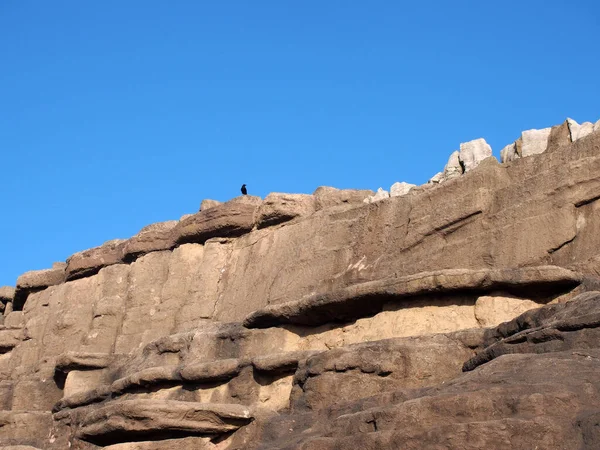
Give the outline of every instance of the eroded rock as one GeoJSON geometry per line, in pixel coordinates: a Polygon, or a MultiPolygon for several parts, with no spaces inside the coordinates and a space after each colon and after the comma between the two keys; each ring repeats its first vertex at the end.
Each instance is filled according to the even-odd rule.
{"type": "Polygon", "coordinates": [[[291,220],[297,217],[304,217],[314,213],[316,209],[315,203],[315,199],[314,195],[300,194],[271,193],[265,199],[258,210],[258,215],[257,224],[258,228],[262,228],[274,225],[291,220]]]}
{"type": "Polygon", "coordinates": [[[66,280],[72,280],[84,277],[88,277],[97,273],[101,268],[115,264],[122,263],[124,255],[123,251],[126,241],[122,239],[117,239],[106,242],[101,246],[73,254],[67,261],[66,276],[66,280]]]}

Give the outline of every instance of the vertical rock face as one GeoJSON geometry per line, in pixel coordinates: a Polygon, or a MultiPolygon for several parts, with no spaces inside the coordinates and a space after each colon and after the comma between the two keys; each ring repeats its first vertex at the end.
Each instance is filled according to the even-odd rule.
{"type": "Polygon", "coordinates": [[[600,376],[599,322],[600,288],[600,131],[571,121],[550,129],[528,131],[502,152],[503,165],[491,157],[491,148],[481,139],[462,144],[433,183],[420,187],[396,182],[389,193],[321,187],[312,195],[273,193],[263,200],[249,195],[201,209],[200,213],[143,228],[136,236],[81,252],[47,270],[25,273],[14,288],[0,288],[3,323],[0,327],[0,447],[31,446],[42,450],[85,449],[221,449],[492,448],[600,448],[597,428],[600,376]]]}

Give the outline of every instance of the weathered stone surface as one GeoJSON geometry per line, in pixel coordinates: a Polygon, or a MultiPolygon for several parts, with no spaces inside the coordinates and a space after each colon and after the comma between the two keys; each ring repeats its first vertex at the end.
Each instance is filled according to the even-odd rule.
{"type": "Polygon", "coordinates": [[[511,320],[520,314],[532,309],[539,308],[539,304],[531,300],[509,296],[505,294],[488,295],[479,297],[475,304],[475,315],[476,319],[482,327],[491,327],[503,322],[511,320]]]}
{"type": "Polygon", "coordinates": [[[501,157],[501,163],[505,163],[510,162],[519,158],[520,158],[520,156],[517,152],[516,144],[512,143],[503,148],[500,153],[501,157]]]}
{"type": "Polygon", "coordinates": [[[548,146],[548,141],[551,132],[551,128],[539,129],[541,130],[534,129],[523,131],[521,137],[521,145],[519,153],[521,157],[526,157],[544,152],[548,146]]]}
{"type": "Polygon", "coordinates": [[[175,246],[175,240],[172,232],[173,228],[177,225],[178,221],[167,221],[153,224],[143,228],[137,235],[124,242],[123,247],[123,257],[124,261],[130,261],[135,259],[144,254],[155,251],[168,250],[175,246]]]}
{"type": "Polygon", "coordinates": [[[394,278],[368,282],[329,293],[311,296],[297,301],[272,305],[251,314],[243,321],[246,327],[265,327],[288,323],[318,325],[328,322],[346,321],[358,317],[375,314],[381,310],[384,303],[394,299],[438,293],[458,292],[468,290],[491,291],[501,289],[523,290],[550,285],[558,290],[575,287],[583,280],[580,275],[563,268],[549,266],[502,270],[476,270],[456,269],[428,272],[401,278],[394,278]]]}
{"type": "Polygon", "coordinates": [[[404,182],[396,182],[391,186],[390,191],[390,197],[394,197],[406,195],[412,188],[416,187],[416,185],[404,182]]]}
{"type": "Polygon", "coordinates": [[[454,151],[450,156],[446,165],[444,168],[443,175],[444,179],[451,179],[461,175],[464,173],[464,170],[459,157],[460,153],[459,151],[454,151]]]}
{"type": "Polygon", "coordinates": [[[512,320],[497,327],[486,336],[486,348],[464,364],[464,370],[471,370],[504,354],[521,353],[542,353],[575,349],[597,348],[600,335],[600,292],[588,292],[580,295],[570,302],[550,305],[542,308],[526,312],[512,320]]]}
{"type": "Polygon", "coordinates": [[[73,280],[78,278],[87,277],[96,274],[101,268],[123,262],[123,248],[126,241],[121,239],[110,240],[106,242],[101,246],[97,247],[77,253],[68,258],[67,262],[66,277],[67,280],[73,280]]]}
{"type": "Polygon", "coordinates": [[[181,378],[187,381],[213,381],[231,378],[238,374],[244,366],[249,363],[234,358],[220,360],[210,363],[203,363],[193,364],[183,367],[179,372],[181,378]]]}
{"type": "Polygon", "coordinates": [[[328,208],[339,205],[346,204],[360,204],[365,199],[375,193],[371,190],[341,189],[325,186],[321,186],[314,191],[313,195],[315,198],[315,205],[317,210],[328,208]]]}
{"type": "Polygon", "coordinates": [[[313,195],[299,194],[271,193],[265,199],[258,209],[257,227],[261,228],[274,225],[291,220],[297,217],[308,216],[316,211],[315,198],[313,195]]]}
{"type": "Polygon", "coordinates": [[[5,303],[12,302],[14,298],[15,292],[15,288],[13,287],[7,286],[4,286],[0,287],[0,302],[5,303]]]}
{"type": "Polygon", "coordinates": [[[179,222],[173,231],[175,238],[177,244],[190,243],[203,243],[207,240],[214,237],[235,237],[247,233],[254,227],[256,211],[261,202],[261,198],[247,195],[242,196],[200,212],[179,222]]]}
{"type": "Polygon", "coordinates": [[[78,370],[99,369],[107,367],[114,358],[114,355],[103,353],[86,353],[69,351],[57,357],[55,367],[55,369],[63,372],[67,372],[73,370],[78,370]]]}
{"type": "Polygon", "coordinates": [[[389,198],[390,196],[389,192],[380,187],[375,194],[368,197],[363,200],[364,203],[372,203],[389,198]]]}
{"type": "Polygon", "coordinates": [[[60,284],[65,281],[65,273],[64,268],[38,270],[27,272],[18,277],[16,289],[14,294],[13,307],[16,310],[21,310],[29,294],[46,288],[52,286],[60,284]]]}
{"type": "Polygon", "coordinates": [[[204,211],[210,208],[220,205],[221,203],[220,201],[208,199],[204,199],[201,203],[199,211],[204,211]]]}
{"type": "MultiPolygon", "coordinates": [[[[282,226],[258,228],[255,214],[251,230],[237,237],[223,236],[154,251],[97,269],[96,273],[29,293],[22,311],[9,312],[12,302],[6,304],[5,328],[0,327],[0,340],[6,341],[0,356],[0,410],[8,411],[6,424],[0,427],[0,445],[32,445],[43,450],[93,449],[98,447],[75,436],[86,416],[125,401],[171,401],[241,405],[254,411],[254,421],[213,441],[168,429],[108,435],[114,449],[203,448],[411,448],[554,448],[597,448],[598,368],[584,366],[595,363],[599,325],[594,304],[600,285],[600,135],[593,132],[572,142],[568,123],[551,128],[544,154],[502,165],[490,157],[451,181],[413,188],[409,194],[366,205],[356,192],[321,189],[319,210],[282,226]],[[254,311],[278,312],[259,328],[246,329],[239,322],[254,311]],[[478,362],[472,371],[460,374],[464,361],[478,362]],[[535,307],[515,321],[512,316],[535,307]],[[44,421],[29,420],[36,411],[44,421]]],[[[524,149],[522,138],[513,146],[516,156],[524,149]]]]}
{"type": "Polygon", "coordinates": [[[567,121],[571,135],[571,141],[574,142],[594,132],[595,128],[595,124],[590,122],[586,122],[579,124],[572,119],[567,119],[567,121]]]}
{"type": "Polygon", "coordinates": [[[482,138],[460,144],[460,151],[458,156],[463,172],[467,172],[473,169],[480,164],[481,161],[492,156],[492,149],[483,138],[482,138]]]}
{"type": "Polygon", "coordinates": [[[9,312],[5,310],[4,326],[7,328],[23,328],[25,321],[24,315],[22,311],[15,311],[9,312]]]}
{"type": "Polygon", "coordinates": [[[438,184],[445,180],[443,172],[437,172],[433,177],[428,180],[428,184],[438,184]]]}
{"type": "Polygon", "coordinates": [[[198,435],[218,435],[233,431],[250,422],[253,418],[249,409],[240,405],[204,404],[192,402],[186,402],[163,400],[127,400],[120,402],[114,402],[89,413],[83,420],[77,433],[78,437],[87,441],[102,445],[139,440],[145,436],[152,436],[161,431],[166,437],[172,434],[180,437],[198,435]]]}

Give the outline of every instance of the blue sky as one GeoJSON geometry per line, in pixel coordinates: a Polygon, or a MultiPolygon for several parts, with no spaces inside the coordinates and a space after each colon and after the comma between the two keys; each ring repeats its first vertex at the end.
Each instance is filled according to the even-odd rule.
{"type": "Polygon", "coordinates": [[[600,7],[597,1],[429,1],[209,1],[105,0],[98,2],[2,0],[0,10],[0,285],[13,285],[24,271],[46,268],[76,252],[112,239],[129,237],[146,225],[196,211],[203,197],[225,201],[239,194],[239,186],[246,182],[250,193],[264,197],[270,192],[311,193],[320,185],[348,188],[388,188],[395,180],[421,184],[442,169],[450,153],[463,142],[484,136],[497,155],[503,146],[515,140],[522,130],[559,124],[568,116],[580,122],[600,119],[600,7]]]}

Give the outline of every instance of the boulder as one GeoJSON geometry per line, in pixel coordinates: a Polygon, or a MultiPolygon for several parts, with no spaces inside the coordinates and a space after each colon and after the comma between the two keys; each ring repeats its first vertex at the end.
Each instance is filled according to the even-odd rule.
{"type": "Polygon", "coordinates": [[[541,130],[534,129],[523,131],[520,140],[520,152],[519,149],[519,144],[517,144],[517,151],[521,157],[526,157],[544,152],[548,146],[548,141],[551,132],[551,128],[539,129],[541,130]]]}
{"type": "Polygon", "coordinates": [[[334,187],[321,186],[314,191],[313,195],[315,198],[315,206],[317,210],[323,209],[342,204],[349,204],[362,203],[362,201],[375,193],[370,190],[342,189],[332,188],[334,187]]]}
{"type": "Polygon", "coordinates": [[[210,208],[220,205],[221,203],[220,201],[208,199],[204,199],[201,203],[199,211],[204,211],[210,208]]]}
{"type": "Polygon", "coordinates": [[[574,142],[594,132],[595,128],[595,124],[589,122],[585,122],[579,125],[575,120],[568,118],[567,122],[569,126],[569,130],[571,135],[571,141],[574,142]]]}
{"type": "Polygon", "coordinates": [[[237,237],[249,232],[254,227],[256,210],[257,210],[262,201],[259,197],[245,195],[200,212],[179,222],[173,230],[175,240],[178,245],[186,243],[203,243],[207,240],[214,237],[237,237]]]}
{"type": "Polygon", "coordinates": [[[135,260],[140,256],[151,252],[171,249],[176,245],[172,231],[179,221],[167,221],[150,225],[145,227],[136,235],[123,243],[123,260],[129,262],[135,260]]]}
{"type": "Polygon", "coordinates": [[[15,293],[15,288],[10,286],[4,286],[0,287],[0,302],[5,304],[13,301],[15,293]]]}
{"type": "Polygon", "coordinates": [[[492,156],[492,149],[483,138],[474,140],[460,144],[460,151],[458,157],[461,165],[465,173],[475,168],[482,161],[487,158],[492,156]]]}
{"type": "Polygon", "coordinates": [[[390,197],[394,197],[406,195],[412,188],[416,187],[416,185],[404,182],[396,182],[391,186],[390,191],[390,197]]]}
{"type": "Polygon", "coordinates": [[[459,158],[460,152],[455,150],[450,156],[446,165],[444,168],[443,175],[445,180],[454,178],[463,174],[464,171],[459,158]]]}
{"type": "Polygon", "coordinates": [[[104,267],[124,262],[123,256],[123,249],[126,243],[124,239],[116,239],[105,242],[103,245],[77,253],[68,258],[67,262],[66,277],[67,281],[90,276],[96,274],[104,267]]]}
{"type": "Polygon", "coordinates": [[[390,196],[389,192],[384,190],[380,187],[374,195],[368,197],[363,200],[364,203],[372,203],[389,198],[390,196]]]}
{"type": "Polygon", "coordinates": [[[297,217],[304,217],[314,213],[316,208],[314,195],[301,194],[271,193],[265,199],[258,209],[257,227],[262,228],[274,225],[291,220],[297,217]]]}
{"type": "Polygon", "coordinates": [[[503,148],[500,153],[501,157],[501,162],[504,163],[511,162],[521,157],[517,154],[516,147],[516,143],[512,143],[503,148]]]}

